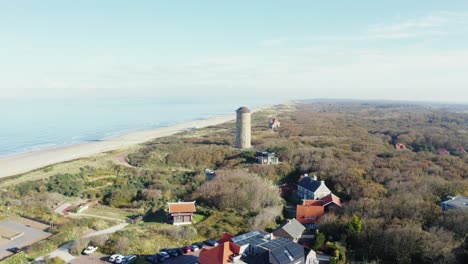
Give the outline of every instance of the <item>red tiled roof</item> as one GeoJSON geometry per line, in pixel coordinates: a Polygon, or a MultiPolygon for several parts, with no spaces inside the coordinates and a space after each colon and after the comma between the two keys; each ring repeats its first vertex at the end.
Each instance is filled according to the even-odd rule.
{"type": "Polygon", "coordinates": [[[321,198],[321,199],[319,200],[323,202],[323,206],[327,206],[328,204],[333,203],[341,207],[342,206],[341,203],[340,198],[335,195],[331,193],[331,194],[328,195],[321,198]]]}
{"type": "Polygon", "coordinates": [[[230,247],[231,247],[232,242],[225,242],[223,243],[210,249],[202,249],[200,252],[199,256],[199,260],[198,260],[200,264],[227,264],[229,260],[229,256],[233,254],[233,253],[230,247]]]}
{"type": "Polygon", "coordinates": [[[177,213],[192,212],[196,212],[195,203],[195,201],[191,202],[184,202],[168,203],[169,213],[177,213]]]}
{"type": "Polygon", "coordinates": [[[298,205],[297,208],[296,214],[296,218],[299,222],[303,224],[316,223],[320,217],[324,216],[324,207],[322,206],[308,205],[298,205]]]}
{"type": "Polygon", "coordinates": [[[224,232],[222,236],[218,241],[218,243],[221,243],[219,244],[230,241],[232,240],[230,239],[236,236],[228,232],[224,232]]]}
{"type": "Polygon", "coordinates": [[[303,200],[303,205],[310,206],[323,206],[324,204],[322,200],[303,200]]]}

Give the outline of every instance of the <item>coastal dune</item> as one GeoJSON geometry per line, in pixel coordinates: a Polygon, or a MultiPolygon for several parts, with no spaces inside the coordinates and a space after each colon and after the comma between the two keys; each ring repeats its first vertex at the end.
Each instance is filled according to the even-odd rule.
{"type": "Polygon", "coordinates": [[[104,152],[128,147],[149,141],[153,139],[172,135],[185,130],[193,128],[200,128],[224,123],[235,119],[235,115],[228,115],[224,116],[219,116],[201,120],[197,120],[180,123],[172,126],[143,131],[134,132],[94,142],[89,142],[57,148],[41,150],[0,158],[0,178],[21,174],[50,165],[85,157],[104,152]]]}

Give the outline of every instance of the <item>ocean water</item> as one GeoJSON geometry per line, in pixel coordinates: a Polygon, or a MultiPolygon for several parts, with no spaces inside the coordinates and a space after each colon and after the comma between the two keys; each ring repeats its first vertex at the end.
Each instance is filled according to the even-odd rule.
{"type": "Polygon", "coordinates": [[[123,98],[121,99],[34,99],[0,100],[0,156],[7,156],[40,149],[51,148],[91,141],[101,140],[110,137],[131,132],[167,126],[186,121],[207,118],[220,115],[232,114],[239,106],[244,105],[254,108],[274,103],[263,99],[230,100],[225,98],[216,99],[212,98],[206,99],[189,99],[123,98]]]}

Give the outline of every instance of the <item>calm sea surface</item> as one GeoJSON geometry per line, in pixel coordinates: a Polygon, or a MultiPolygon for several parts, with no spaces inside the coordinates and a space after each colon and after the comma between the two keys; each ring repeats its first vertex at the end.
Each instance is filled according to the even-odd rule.
{"type": "Polygon", "coordinates": [[[12,155],[33,150],[56,147],[90,141],[99,140],[109,137],[127,133],[134,131],[150,129],[166,126],[185,121],[208,118],[213,116],[231,114],[240,106],[258,107],[276,102],[252,99],[247,100],[207,99],[198,100],[188,99],[96,99],[89,100],[81,99],[71,99],[49,100],[38,99],[32,100],[20,99],[22,100],[0,100],[0,156],[12,155]]]}

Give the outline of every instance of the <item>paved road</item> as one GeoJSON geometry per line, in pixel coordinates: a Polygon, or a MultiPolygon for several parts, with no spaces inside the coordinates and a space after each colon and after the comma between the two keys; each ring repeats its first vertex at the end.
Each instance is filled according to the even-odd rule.
{"type": "Polygon", "coordinates": [[[69,216],[72,217],[80,217],[84,216],[98,218],[109,220],[117,221],[121,222],[125,222],[126,221],[120,218],[116,218],[104,216],[94,215],[95,214],[78,213],[70,213],[69,216]]]}
{"type": "MultiPolygon", "coordinates": [[[[69,253],[69,249],[73,243],[73,241],[62,246],[56,250],[47,255],[48,258],[58,257],[64,260],[68,263],[77,258],[69,253]]],[[[123,228],[129,224],[127,223],[123,223],[103,230],[97,231],[86,235],[83,237],[91,237],[100,235],[109,234],[113,233],[123,228]]],[[[35,259],[36,262],[41,263],[44,261],[45,256],[42,256],[35,259]]]]}
{"type": "Polygon", "coordinates": [[[42,256],[35,259],[36,262],[40,263],[44,262],[44,258],[46,257],[51,258],[58,257],[62,259],[68,263],[74,259],[77,258],[69,253],[69,249],[73,243],[73,241],[62,246],[56,250],[52,252],[46,256],[42,256]]]}
{"type": "Polygon", "coordinates": [[[113,233],[119,230],[124,228],[124,227],[128,225],[128,223],[122,223],[120,224],[115,226],[102,230],[91,233],[84,236],[85,237],[90,237],[113,233]]]}

